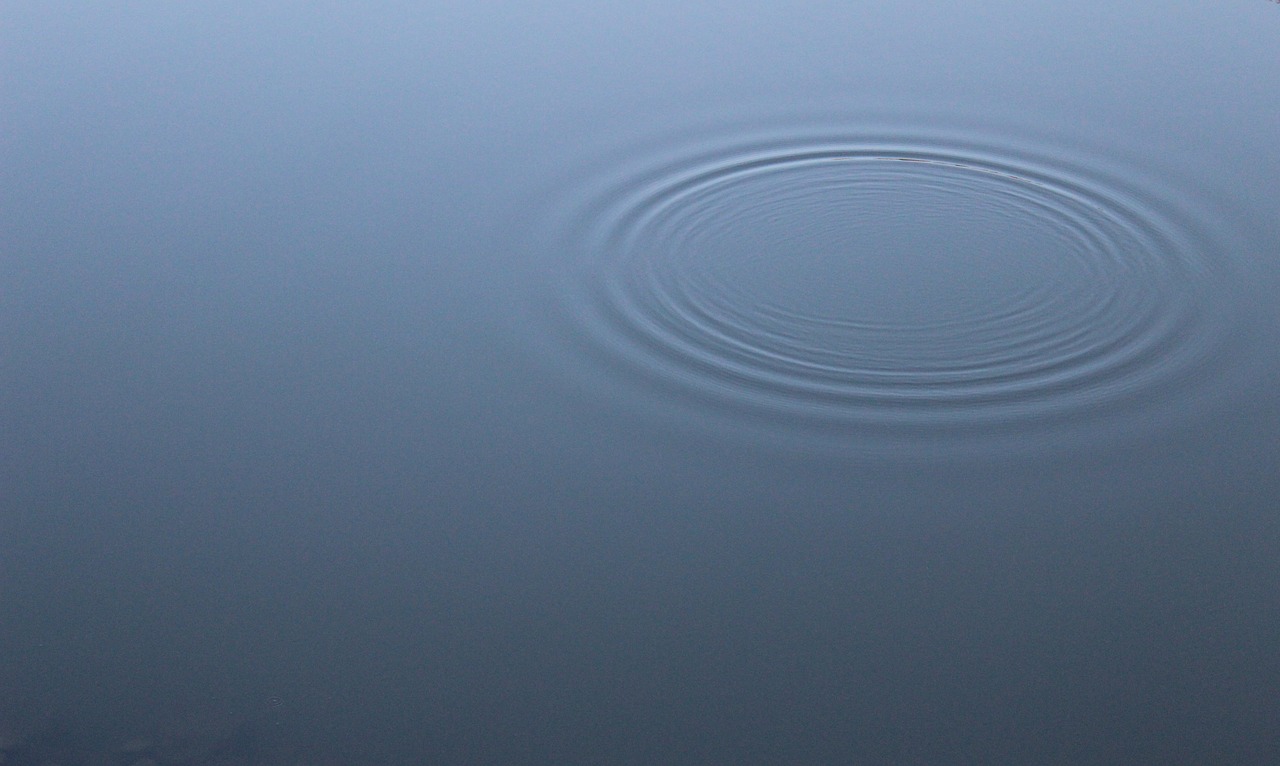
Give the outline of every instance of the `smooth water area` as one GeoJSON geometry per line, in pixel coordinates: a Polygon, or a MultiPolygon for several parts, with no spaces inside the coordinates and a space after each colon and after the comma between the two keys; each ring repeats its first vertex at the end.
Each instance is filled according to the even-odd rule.
{"type": "Polygon", "coordinates": [[[1140,3],[1121,4],[631,4],[127,4],[18,3],[0,26],[0,340],[0,764],[137,764],[1268,763],[1280,761],[1280,307],[1280,6],[1266,1],[1140,3]]]}

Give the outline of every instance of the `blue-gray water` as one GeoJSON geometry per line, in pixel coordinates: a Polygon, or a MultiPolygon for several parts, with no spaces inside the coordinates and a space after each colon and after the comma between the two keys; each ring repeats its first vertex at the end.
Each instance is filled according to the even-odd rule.
{"type": "Polygon", "coordinates": [[[657,3],[10,3],[0,32],[0,762],[22,766],[475,763],[1263,764],[1280,762],[1280,219],[1280,6],[1265,0],[1107,3],[657,3]]]}

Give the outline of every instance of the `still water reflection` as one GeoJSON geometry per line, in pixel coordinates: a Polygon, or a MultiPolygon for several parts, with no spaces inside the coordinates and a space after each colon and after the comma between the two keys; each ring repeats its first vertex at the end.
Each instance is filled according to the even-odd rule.
{"type": "Polygon", "coordinates": [[[1280,763],[1280,396],[1280,222],[1279,10],[1273,2],[676,3],[69,3],[8,4],[0,46],[0,762],[3,766],[610,763],[655,764],[1280,763]]]}

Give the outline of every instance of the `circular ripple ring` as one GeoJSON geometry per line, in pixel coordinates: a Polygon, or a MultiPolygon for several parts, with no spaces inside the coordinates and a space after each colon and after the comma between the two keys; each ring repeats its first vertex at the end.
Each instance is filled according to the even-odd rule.
{"type": "Polygon", "coordinates": [[[958,142],[852,138],[754,143],[652,163],[640,172],[616,174],[590,190],[558,225],[556,246],[573,258],[574,273],[561,277],[565,326],[590,356],[629,379],[716,411],[766,419],[782,427],[816,425],[845,434],[922,437],[1037,428],[1094,419],[1136,408],[1204,377],[1225,345],[1225,329],[1206,309],[1229,281],[1220,246],[1190,208],[1141,185],[1058,161],[958,142]]]}

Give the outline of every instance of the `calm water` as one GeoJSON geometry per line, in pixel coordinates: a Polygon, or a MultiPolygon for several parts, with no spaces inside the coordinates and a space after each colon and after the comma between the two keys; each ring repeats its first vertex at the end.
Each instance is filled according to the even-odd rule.
{"type": "Polygon", "coordinates": [[[21,764],[808,763],[1278,763],[1280,755],[1280,269],[1280,6],[1270,2],[996,3],[949,4],[509,4],[15,3],[0,26],[0,195],[0,761],[21,764]]]}

